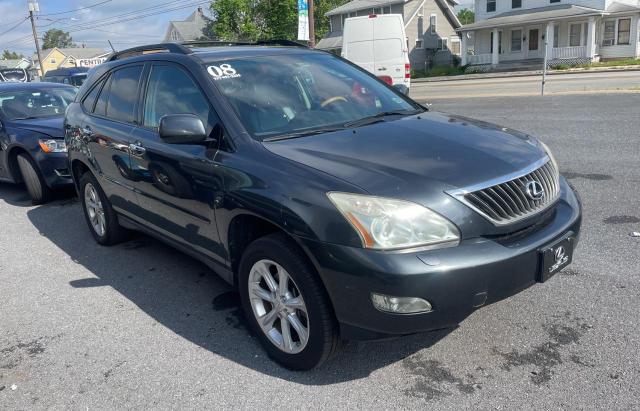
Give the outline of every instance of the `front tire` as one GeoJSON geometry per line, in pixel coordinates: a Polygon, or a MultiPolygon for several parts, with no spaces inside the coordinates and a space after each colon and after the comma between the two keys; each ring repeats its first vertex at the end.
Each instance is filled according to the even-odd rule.
{"type": "Polygon", "coordinates": [[[17,154],[16,160],[24,182],[33,204],[36,205],[46,203],[51,197],[51,191],[44,180],[35,163],[31,158],[31,157],[24,153],[17,154]]]}
{"type": "Polygon", "coordinates": [[[270,357],[285,367],[294,370],[309,370],[321,364],[337,351],[339,344],[338,329],[328,297],[317,275],[296,244],[281,233],[275,233],[258,239],[248,246],[241,259],[239,270],[239,288],[243,309],[251,327],[270,357]]]}
{"type": "Polygon", "coordinates": [[[80,198],[86,221],[95,240],[102,245],[111,245],[116,244],[125,240],[127,236],[127,232],[118,222],[117,216],[104,192],[95,178],[89,171],[81,176],[79,183],[79,189],[80,198]]]}

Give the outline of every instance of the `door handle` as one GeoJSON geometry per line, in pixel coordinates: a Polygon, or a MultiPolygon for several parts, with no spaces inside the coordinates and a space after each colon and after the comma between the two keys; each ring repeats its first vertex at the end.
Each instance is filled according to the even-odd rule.
{"type": "Polygon", "coordinates": [[[388,69],[385,67],[381,67],[377,69],[379,70],[377,71],[384,71],[388,69]]]}
{"type": "Polygon", "coordinates": [[[129,146],[130,153],[133,155],[140,156],[144,155],[146,153],[146,149],[138,143],[130,143],[129,146]]]}

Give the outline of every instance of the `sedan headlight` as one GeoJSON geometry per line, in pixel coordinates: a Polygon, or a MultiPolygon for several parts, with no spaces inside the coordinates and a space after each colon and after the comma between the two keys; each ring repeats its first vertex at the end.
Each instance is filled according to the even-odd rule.
{"type": "Polygon", "coordinates": [[[337,192],[332,192],[327,195],[338,209],[358,233],[365,248],[387,250],[438,245],[444,246],[455,245],[459,242],[460,236],[458,228],[447,219],[433,211],[416,203],[388,198],[337,192]]]}
{"type": "Polygon", "coordinates": [[[66,152],[67,150],[66,145],[64,140],[60,139],[48,139],[46,140],[39,140],[39,145],[42,150],[46,153],[53,153],[66,152]]]}

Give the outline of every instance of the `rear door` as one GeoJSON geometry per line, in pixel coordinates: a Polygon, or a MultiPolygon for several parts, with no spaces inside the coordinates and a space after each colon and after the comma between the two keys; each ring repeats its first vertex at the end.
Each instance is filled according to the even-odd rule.
{"type": "Polygon", "coordinates": [[[374,31],[373,19],[366,18],[354,18],[345,20],[344,48],[345,50],[344,57],[348,60],[356,64],[370,72],[375,74],[374,38],[373,29],[374,31]]]}
{"type": "Polygon", "coordinates": [[[134,183],[145,224],[168,238],[185,245],[221,263],[225,262],[225,253],[220,244],[214,214],[215,198],[222,195],[222,183],[218,175],[214,160],[217,149],[217,142],[213,140],[221,136],[220,121],[199,84],[181,65],[171,63],[159,62],[151,65],[141,100],[141,125],[135,129],[131,154],[132,173],[137,177],[134,183]],[[194,114],[200,117],[212,141],[201,144],[168,144],[161,139],[157,131],[161,117],[171,114],[194,114]]]}
{"type": "Polygon", "coordinates": [[[390,76],[393,80],[393,84],[403,84],[405,75],[405,54],[406,44],[403,27],[403,21],[401,15],[381,15],[372,19],[374,28],[373,32],[375,61],[374,66],[374,73],[378,76],[390,76]]]}
{"type": "MultiPolygon", "coordinates": [[[[81,132],[90,154],[90,158],[98,172],[98,177],[102,187],[114,208],[125,215],[132,216],[136,215],[136,204],[133,183],[135,176],[131,172],[129,153],[129,147],[132,142],[131,135],[135,127],[139,85],[143,69],[143,64],[126,65],[115,70],[103,81],[98,95],[92,108],[90,102],[83,107],[86,112],[88,104],[91,110],[83,119],[81,132]]],[[[95,90],[92,90],[84,101],[86,102],[95,90]]]]}

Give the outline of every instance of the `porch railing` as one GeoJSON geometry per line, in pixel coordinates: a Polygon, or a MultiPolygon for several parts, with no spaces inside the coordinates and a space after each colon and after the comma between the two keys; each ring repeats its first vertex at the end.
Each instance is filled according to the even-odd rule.
{"type": "Polygon", "coordinates": [[[563,47],[553,48],[552,59],[568,59],[575,58],[586,57],[587,53],[587,46],[577,46],[575,47],[563,47]]]}
{"type": "Polygon", "coordinates": [[[478,54],[474,55],[469,55],[467,56],[467,60],[468,64],[473,65],[487,64],[491,64],[492,62],[492,54],[478,54]]]}

